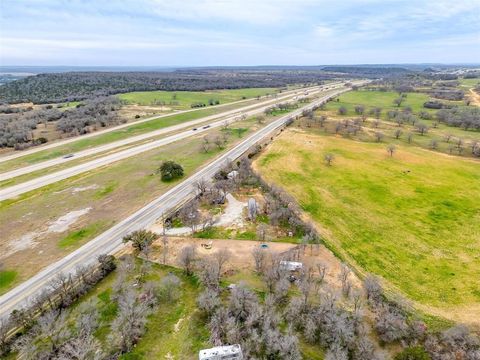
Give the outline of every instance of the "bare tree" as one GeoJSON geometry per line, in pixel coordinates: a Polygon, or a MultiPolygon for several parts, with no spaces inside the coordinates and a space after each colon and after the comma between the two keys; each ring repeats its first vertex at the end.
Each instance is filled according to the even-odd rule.
{"type": "Polygon", "coordinates": [[[206,179],[202,178],[198,180],[197,180],[194,185],[197,190],[198,195],[202,196],[203,195],[207,192],[210,186],[209,182],[206,179]]]}
{"type": "Polygon", "coordinates": [[[320,127],[324,127],[326,120],[327,122],[327,117],[325,115],[321,115],[318,119],[318,120],[320,127]]]}
{"type": "Polygon", "coordinates": [[[198,269],[197,273],[201,281],[205,287],[213,290],[218,292],[220,281],[220,276],[221,276],[218,265],[213,257],[207,257],[199,261],[198,269]]]}
{"type": "Polygon", "coordinates": [[[360,115],[364,114],[365,110],[365,106],[363,105],[356,105],[354,109],[355,109],[355,113],[359,115],[360,115]]]}
{"type": "Polygon", "coordinates": [[[210,150],[210,140],[207,135],[205,135],[202,140],[202,150],[206,153],[208,153],[210,150]]]}
{"type": "Polygon", "coordinates": [[[192,231],[192,233],[196,233],[197,227],[201,221],[201,215],[199,209],[199,205],[197,200],[190,201],[181,208],[178,215],[182,222],[184,224],[189,227],[192,231]]]}
{"type": "Polygon", "coordinates": [[[82,335],[75,337],[66,342],[62,347],[59,354],[55,359],[62,360],[69,360],[73,359],[78,360],[97,360],[104,359],[105,355],[102,350],[100,342],[92,335],[82,335]]]}
{"type": "Polygon", "coordinates": [[[63,307],[69,306],[73,300],[71,291],[72,287],[72,274],[59,273],[51,280],[50,285],[53,291],[57,292],[60,298],[60,301],[63,307]]]}
{"type": "Polygon", "coordinates": [[[169,303],[177,299],[179,295],[179,290],[181,285],[181,281],[174,273],[169,273],[160,280],[158,291],[160,297],[164,302],[169,303]]]}
{"type": "Polygon", "coordinates": [[[335,157],[334,154],[330,153],[328,153],[324,155],[324,159],[327,165],[330,166],[331,166],[332,163],[335,157]]]}
{"type": "Polygon", "coordinates": [[[218,250],[213,254],[213,258],[215,262],[218,269],[219,274],[221,274],[224,269],[225,264],[231,259],[232,255],[231,251],[227,248],[223,248],[218,250]]]}
{"type": "Polygon", "coordinates": [[[396,146],[393,144],[389,144],[387,147],[387,151],[389,154],[391,158],[396,151],[396,146]]]}
{"type": "Polygon", "coordinates": [[[342,105],[342,107],[341,105],[338,109],[338,114],[341,115],[346,115],[347,113],[347,109],[346,107],[342,105]]]}
{"type": "Polygon", "coordinates": [[[374,135],[377,142],[381,142],[384,137],[384,134],[382,132],[377,131],[374,135]]]}
{"type": "Polygon", "coordinates": [[[114,348],[118,349],[122,353],[130,351],[144,333],[147,319],[149,312],[147,305],[144,302],[138,301],[136,294],[133,289],[128,289],[126,292],[122,293],[118,300],[118,313],[111,326],[112,331],[109,337],[109,342],[113,344],[114,348]]]}
{"type": "Polygon", "coordinates": [[[199,308],[207,313],[207,315],[212,316],[217,309],[221,306],[221,302],[219,297],[218,292],[210,288],[206,288],[198,297],[197,302],[199,308]]]}
{"type": "Polygon", "coordinates": [[[377,119],[379,119],[381,115],[382,109],[378,107],[376,107],[373,109],[373,113],[377,119]]]}
{"type": "Polygon", "coordinates": [[[351,272],[350,268],[346,265],[342,263],[341,270],[339,276],[342,286],[342,290],[345,296],[348,296],[350,292],[351,288],[351,283],[349,279],[350,274],[351,272]]]}
{"type": "Polygon", "coordinates": [[[213,142],[217,147],[219,149],[223,149],[223,148],[225,144],[223,138],[219,135],[218,135],[214,138],[213,142]]]}
{"type": "Polygon", "coordinates": [[[365,278],[364,283],[364,288],[366,292],[367,296],[367,299],[373,303],[378,303],[382,300],[383,294],[383,289],[381,284],[379,280],[376,276],[370,275],[369,275],[365,278]]]}
{"type": "Polygon", "coordinates": [[[413,135],[412,133],[408,133],[407,135],[407,139],[408,143],[411,143],[413,139],[413,135]]]}
{"type": "Polygon", "coordinates": [[[188,246],[184,247],[181,251],[178,258],[178,263],[184,270],[187,275],[191,275],[193,274],[193,270],[196,260],[196,248],[193,244],[188,246]]]}
{"type": "Polygon", "coordinates": [[[400,96],[400,97],[397,98],[393,101],[396,106],[399,107],[400,107],[404,99],[404,98],[400,96]]]}
{"type": "Polygon", "coordinates": [[[328,267],[325,263],[321,262],[319,262],[315,265],[317,265],[317,268],[319,276],[318,279],[320,284],[324,282],[325,277],[327,273],[328,267]]]}
{"type": "Polygon", "coordinates": [[[263,272],[265,265],[266,259],[266,255],[265,250],[257,246],[252,251],[252,255],[254,259],[255,271],[258,273],[263,273],[263,272]]]}
{"type": "Polygon", "coordinates": [[[399,139],[402,134],[402,130],[398,129],[397,128],[394,132],[394,135],[396,139],[399,139]]]}
{"type": "Polygon", "coordinates": [[[167,254],[168,256],[169,244],[169,240],[165,233],[162,236],[162,263],[165,264],[166,264],[167,254]]]}
{"type": "Polygon", "coordinates": [[[417,123],[415,126],[416,129],[422,136],[428,132],[428,126],[425,124],[421,123],[417,123]]]}

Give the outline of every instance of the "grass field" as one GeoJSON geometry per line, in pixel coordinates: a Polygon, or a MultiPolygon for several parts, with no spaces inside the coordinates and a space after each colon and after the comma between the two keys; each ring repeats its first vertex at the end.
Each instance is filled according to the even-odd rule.
{"type": "Polygon", "coordinates": [[[412,299],[421,303],[442,308],[458,305],[472,305],[480,302],[480,196],[480,163],[435,153],[406,145],[400,146],[392,159],[385,150],[385,144],[359,142],[327,135],[309,134],[296,130],[291,130],[280,136],[258,160],[256,166],[267,180],[283,186],[298,199],[302,207],[322,228],[327,241],[338,254],[351,260],[364,270],[381,275],[412,299]],[[333,164],[330,168],[324,164],[323,155],[331,152],[336,156],[333,164]]]}
{"type": "Polygon", "coordinates": [[[472,79],[459,79],[460,84],[468,88],[472,88],[476,86],[478,84],[480,84],[480,78],[474,78],[472,79]]]}
{"type": "Polygon", "coordinates": [[[120,99],[125,101],[130,104],[147,105],[152,105],[160,103],[164,103],[168,107],[175,109],[191,109],[191,104],[198,103],[203,103],[208,106],[209,100],[217,101],[221,104],[232,102],[248,98],[253,98],[277,92],[276,88],[248,88],[244,89],[213,90],[209,91],[155,91],[133,92],[117,95],[120,99]]]}
{"type": "Polygon", "coordinates": [[[0,270],[0,293],[5,289],[9,288],[10,285],[14,282],[17,275],[17,272],[12,270],[0,270]]]}
{"type": "MultiPolygon", "coordinates": [[[[413,112],[417,113],[421,111],[434,112],[436,110],[427,109],[423,107],[423,104],[431,98],[427,94],[419,93],[407,93],[407,97],[400,107],[398,107],[392,102],[400,96],[397,92],[367,91],[361,90],[348,92],[339,96],[339,102],[335,101],[329,102],[326,106],[326,110],[330,110],[337,111],[339,107],[343,106],[347,108],[347,114],[344,116],[356,116],[354,109],[356,105],[365,105],[367,111],[374,107],[378,107],[382,109],[382,118],[386,118],[387,111],[396,109],[401,110],[408,106],[412,108],[413,112]]],[[[450,102],[454,104],[459,102],[450,102]]]]}

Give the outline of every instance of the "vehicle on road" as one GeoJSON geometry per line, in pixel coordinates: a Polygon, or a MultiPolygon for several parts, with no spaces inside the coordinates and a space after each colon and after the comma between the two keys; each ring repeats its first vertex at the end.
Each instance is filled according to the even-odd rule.
{"type": "Polygon", "coordinates": [[[65,159],[74,157],[74,154],[68,154],[62,157],[65,159]]]}

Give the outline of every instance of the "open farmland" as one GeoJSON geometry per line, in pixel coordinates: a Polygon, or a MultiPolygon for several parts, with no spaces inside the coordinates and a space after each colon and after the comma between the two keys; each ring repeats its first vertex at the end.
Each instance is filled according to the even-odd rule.
{"type": "Polygon", "coordinates": [[[120,99],[130,104],[147,105],[164,105],[173,109],[190,109],[192,104],[204,104],[208,107],[210,99],[214,105],[217,101],[221,104],[237,101],[248,98],[253,98],[275,93],[279,90],[272,88],[247,88],[245,89],[214,90],[210,91],[155,91],[133,92],[117,95],[120,99]]]}
{"type": "Polygon", "coordinates": [[[282,134],[256,162],[256,167],[267,181],[280,185],[293,195],[321,229],[326,241],[339,256],[347,258],[363,271],[379,274],[412,299],[427,308],[452,318],[468,319],[479,311],[480,287],[478,281],[480,274],[480,167],[478,162],[435,153],[405,144],[399,147],[394,156],[390,158],[383,143],[364,143],[336,137],[308,133],[295,129],[282,134]],[[332,166],[327,166],[323,161],[326,153],[332,153],[335,157],[332,166]]]}
{"type": "Polygon", "coordinates": [[[403,109],[408,106],[411,107],[413,112],[426,111],[429,110],[423,108],[424,102],[428,101],[430,97],[426,94],[420,93],[407,93],[405,100],[400,107],[396,106],[393,101],[400,96],[398,93],[391,91],[378,91],[362,90],[358,91],[354,91],[343,94],[339,97],[339,101],[335,101],[331,102],[326,106],[326,110],[332,110],[336,111],[343,105],[347,110],[346,116],[356,116],[354,109],[356,105],[360,105],[362,104],[367,106],[367,111],[374,107],[378,107],[382,109],[382,117],[386,117],[386,113],[388,110],[403,109]]]}

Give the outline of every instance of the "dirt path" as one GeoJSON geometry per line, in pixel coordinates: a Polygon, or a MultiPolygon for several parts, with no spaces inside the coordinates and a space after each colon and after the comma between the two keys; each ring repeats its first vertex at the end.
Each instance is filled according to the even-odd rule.
{"type": "Polygon", "coordinates": [[[478,94],[473,88],[469,89],[471,102],[473,105],[480,106],[480,94],[478,94]]]}
{"type": "MultiPolygon", "coordinates": [[[[243,227],[243,222],[242,218],[243,210],[247,205],[247,203],[238,201],[234,196],[229,193],[226,197],[227,201],[227,204],[223,212],[216,220],[214,226],[231,226],[233,225],[239,227],[243,227]]],[[[191,234],[192,230],[188,227],[181,227],[177,228],[171,228],[166,230],[166,234],[170,236],[175,236],[186,235],[191,234]]],[[[150,227],[150,231],[151,230],[159,234],[163,233],[163,225],[158,223],[157,223],[150,227]]]]}

